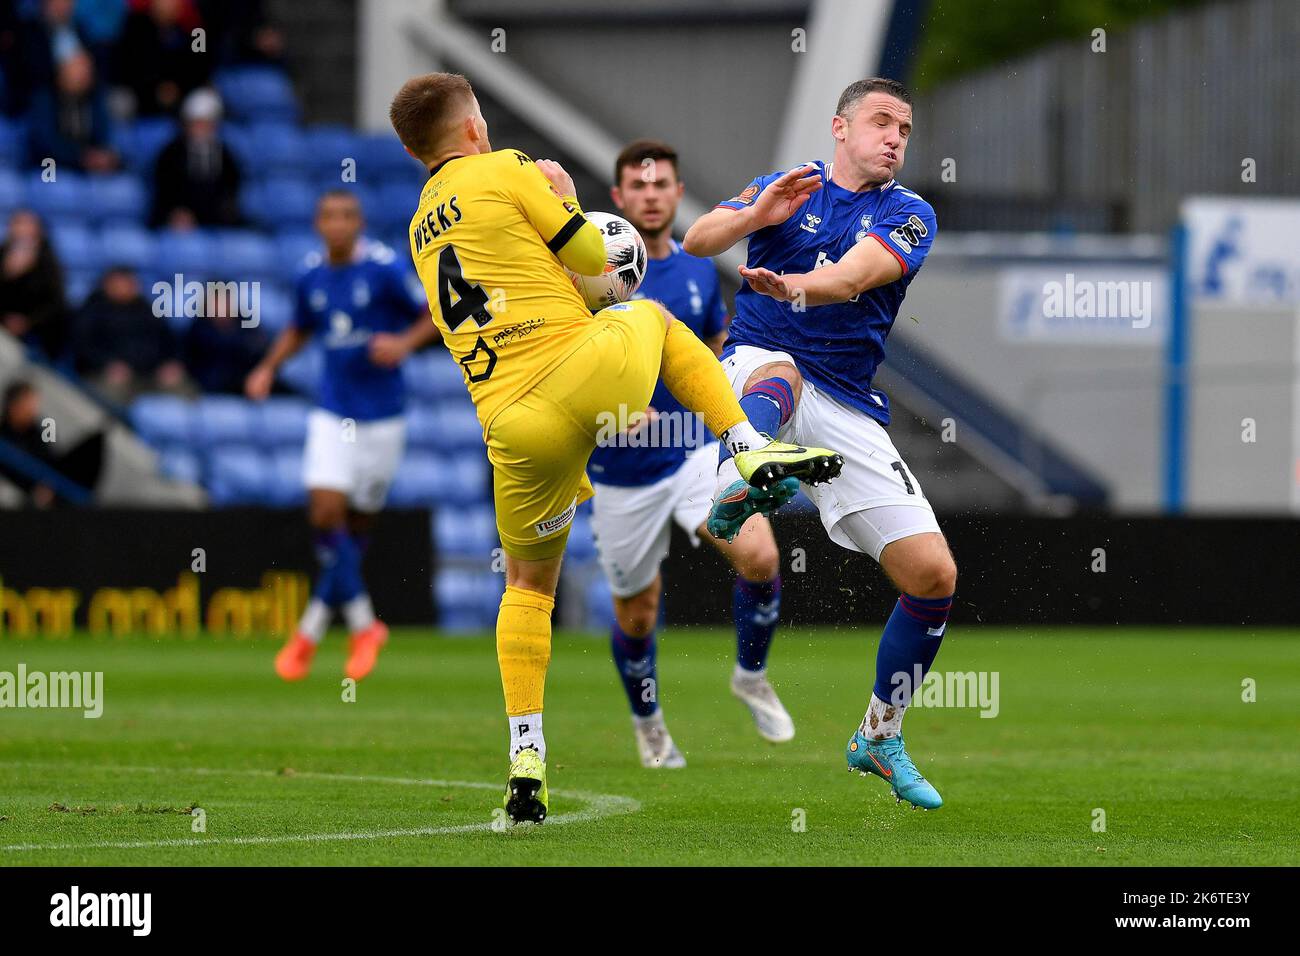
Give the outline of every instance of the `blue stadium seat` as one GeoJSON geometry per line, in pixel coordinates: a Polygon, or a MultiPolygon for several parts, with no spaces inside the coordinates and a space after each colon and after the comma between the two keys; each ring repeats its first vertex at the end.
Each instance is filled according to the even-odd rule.
{"type": "Polygon", "coordinates": [[[144,395],[134,400],[129,411],[129,419],[132,426],[142,439],[155,448],[171,445],[192,446],[197,440],[193,403],[181,398],[167,395],[144,395]]]}
{"type": "Polygon", "coordinates": [[[260,178],[270,178],[278,176],[304,178],[308,170],[305,139],[296,126],[287,123],[258,121],[251,124],[245,129],[252,152],[247,170],[248,174],[260,178]]]}
{"type": "Polygon", "coordinates": [[[303,399],[286,396],[271,396],[260,404],[260,422],[256,436],[261,445],[270,448],[292,448],[301,451],[306,439],[308,415],[312,405],[303,399]]]}
{"type": "Polygon", "coordinates": [[[23,163],[25,156],[26,130],[21,122],[0,115],[0,167],[18,167],[23,163]]]}
{"type": "Polygon", "coordinates": [[[279,277],[276,265],[276,247],[270,239],[250,230],[225,229],[216,233],[216,255],[214,272],[223,278],[241,281],[263,281],[279,277]]]}
{"type": "Polygon", "coordinates": [[[207,471],[207,487],[213,504],[219,506],[264,503],[268,500],[273,470],[271,459],[249,446],[228,446],[214,449],[209,456],[207,471]]]}
{"type": "Polygon", "coordinates": [[[303,482],[303,456],[302,449],[283,448],[274,453],[271,460],[271,471],[267,493],[269,503],[281,507],[299,507],[307,502],[307,490],[303,482]]]}
{"type": "Polygon", "coordinates": [[[0,213],[7,217],[10,212],[26,204],[22,177],[17,173],[8,169],[0,168],[0,213]]]}
{"type": "Polygon", "coordinates": [[[303,131],[304,145],[308,166],[312,174],[323,181],[335,183],[341,182],[342,164],[345,159],[356,159],[356,134],[347,127],[330,124],[307,126],[303,131]]]}
{"type": "Polygon", "coordinates": [[[489,466],[484,449],[474,451],[468,450],[443,457],[439,469],[440,481],[438,488],[440,501],[454,505],[472,505],[490,501],[491,493],[489,482],[489,466]]]}
{"type": "Polygon", "coordinates": [[[152,270],[157,260],[155,239],[149,231],[140,226],[125,224],[113,224],[101,228],[99,236],[99,243],[106,257],[112,262],[127,264],[138,270],[147,271],[152,270]]]}
{"type": "Polygon", "coordinates": [[[71,268],[65,269],[64,278],[65,299],[73,307],[79,307],[96,289],[102,276],[97,269],[71,268]]]}
{"type": "Polygon", "coordinates": [[[377,185],[389,180],[392,176],[409,176],[419,171],[419,163],[407,153],[394,133],[362,134],[356,138],[354,146],[356,152],[358,181],[377,185]]]}
{"type": "Polygon", "coordinates": [[[500,547],[500,540],[496,526],[494,510],[490,506],[465,508],[447,507],[438,508],[434,522],[435,538],[435,548],[438,554],[482,560],[487,568],[494,549],[500,547]]]}
{"type": "Polygon", "coordinates": [[[200,485],[202,477],[202,465],[198,456],[186,446],[172,446],[162,450],[159,455],[159,470],[165,477],[200,485]]]}
{"type": "Polygon", "coordinates": [[[304,260],[309,253],[321,251],[322,243],[317,233],[307,230],[293,230],[280,233],[276,236],[275,241],[277,246],[276,261],[282,280],[290,283],[295,282],[304,267],[304,260]]]}
{"type": "Polygon", "coordinates": [[[404,377],[412,395],[422,399],[429,399],[437,402],[463,400],[468,393],[460,367],[447,353],[443,347],[435,345],[410,357],[404,367],[404,377]]]}
{"type": "Polygon", "coordinates": [[[316,396],[323,373],[324,357],[322,348],[318,342],[312,342],[289,360],[282,366],[279,375],[280,381],[302,394],[311,398],[316,396]]]}
{"type": "Polygon", "coordinates": [[[257,405],[251,401],[237,396],[205,396],[197,400],[195,408],[198,438],[203,445],[210,447],[231,444],[250,444],[257,441],[261,422],[257,405]]]}
{"type": "Polygon", "coordinates": [[[407,431],[407,445],[413,448],[436,448],[442,445],[438,415],[434,409],[424,405],[412,404],[406,411],[407,431]]]}
{"type": "Polygon", "coordinates": [[[419,203],[420,189],[403,182],[393,182],[380,185],[368,208],[367,221],[375,225],[384,234],[393,233],[402,235],[402,242],[394,246],[400,254],[405,254],[409,246],[405,231],[409,225],[419,203]]]}
{"type": "Polygon", "coordinates": [[[263,119],[289,123],[297,122],[297,105],[291,84],[285,74],[278,68],[266,66],[240,66],[223,69],[214,78],[215,84],[224,101],[227,113],[232,119],[243,120],[263,119]]]}
{"type": "Polygon", "coordinates": [[[293,296],[291,291],[277,283],[263,282],[260,288],[259,298],[260,312],[260,326],[267,335],[274,336],[291,324],[293,316],[293,296]]]}
{"type": "Polygon", "coordinates": [[[54,181],[49,182],[43,181],[40,171],[28,175],[26,182],[26,202],[49,222],[62,221],[84,221],[89,219],[90,188],[86,177],[78,173],[60,168],[54,181]]]}
{"type": "Polygon", "coordinates": [[[603,574],[597,574],[589,582],[585,598],[588,628],[604,630],[611,628],[615,621],[611,590],[608,582],[603,574]]]}
{"type": "Polygon", "coordinates": [[[445,449],[481,450],[484,446],[482,435],[482,429],[473,406],[467,395],[463,399],[443,402],[437,406],[436,414],[439,445],[445,449]]]}
{"type": "Polygon", "coordinates": [[[150,117],[137,120],[133,123],[117,123],[114,128],[114,144],[130,170],[143,175],[149,171],[162,148],[179,133],[179,125],[175,120],[165,117],[150,117]]]}
{"type": "Polygon", "coordinates": [[[217,247],[213,236],[205,230],[182,231],[168,230],[156,233],[155,255],[151,272],[171,283],[176,273],[181,273],[184,282],[195,281],[204,281],[209,278],[225,278],[217,275],[217,247]]]}
{"type": "Polygon", "coordinates": [[[139,179],[133,175],[122,173],[111,175],[101,175],[91,178],[89,186],[89,215],[97,222],[103,224],[136,224],[144,222],[149,212],[149,197],[139,179]]]}
{"type": "Polygon", "coordinates": [[[437,502],[445,488],[448,478],[437,456],[426,452],[410,451],[403,458],[390,489],[388,501],[393,507],[409,507],[432,506],[437,502]]]}
{"type": "Polygon", "coordinates": [[[586,510],[580,510],[575,516],[571,527],[566,550],[566,561],[570,563],[577,563],[590,561],[596,559],[596,552],[589,514],[586,510]]]}
{"type": "Polygon", "coordinates": [[[256,184],[244,185],[241,197],[241,207],[248,217],[268,229],[279,230],[288,227],[306,228],[313,220],[317,194],[308,184],[297,178],[273,177],[256,184]]]}
{"type": "Polygon", "coordinates": [[[79,222],[70,222],[55,220],[49,223],[50,237],[59,258],[66,268],[77,268],[96,273],[102,268],[101,247],[90,230],[79,222]]]}

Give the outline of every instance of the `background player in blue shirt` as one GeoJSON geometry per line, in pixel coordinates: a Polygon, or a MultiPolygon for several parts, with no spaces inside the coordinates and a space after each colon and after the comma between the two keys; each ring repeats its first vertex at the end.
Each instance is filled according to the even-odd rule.
{"type": "Polygon", "coordinates": [[[315,336],[324,346],[325,364],[317,406],[309,417],[303,477],[309,494],[309,519],[315,532],[321,571],[299,625],[276,659],[277,673],[286,680],[303,680],[335,609],[341,610],[352,639],[345,675],[359,680],[369,673],[387,637],[387,627],[376,618],[361,573],[361,563],[374,513],[381,509],[405,446],[405,391],[400,366],[406,355],[438,337],[420,284],[387,246],[363,238],[363,215],[356,195],[342,189],[326,192],[318,202],[315,225],[324,242],[324,253],[311,253],[297,284],[294,320],[247,379],[246,394],[260,401],[271,391],[277,368],[315,336]]]}
{"type": "MultiPolygon", "coordinates": [[[[719,444],[698,419],[676,400],[660,382],[643,425],[594,450],[587,468],[595,490],[592,521],[600,560],[614,596],[615,620],[611,637],[612,653],[633,712],[633,725],[643,767],[682,767],[686,763],[667,731],[658,699],[655,634],[662,588],[660,566],[669,549],[671,523],[677,522],[698,546],[699,533],[709,513],[716,480],[719,444]]],[[[643,235],[649,256],[647,273],[636,297],[657,299],[719,354],[726,336],[727,314],[713,262],[685,253],[670,233],[684,187],[677,175],[677,152],[665,143],[641,139],[628,145],[617,158],[611,196],[621,212],[643,235]]],[[[756,514],[730,543],[705,534],[738,572],[732,595],[738,654],[731,689],[750,709],[760,734],[771,741],[791,739],[794,725],[766,678],[766,659],[780,609],[779,554],[767,519],[756,514]]]]}
{"type": "MultiPolygon", "coordinates": [[[[757,429],[797,443],[823,443],[844,449],[846,464],[837,482],[808,490],[833,542],[874,556],[902,593],[880,639],[872,698],[846,749],[850,768],[882,776],[900,799],[928,809],[942,805],[938,792],[919,774],[903,746],[901,722],[912,693],[933,663],[945,630],[956,582],[956,567],[929,503],[887,435],[889,400],[871,385],[904,295],[935,239],[936,219],[928,203],[896,182],[912,127],[911,94],[895,80],[873,78],[852,83],[841,95],[831,124],[835,159],[760,177],[692,225],[683,245],[698,255],[716,255],[748,236],[747,265],[740,270],[749,285],[739,293],[723,363],[750,419],[757,429]]],[[[735,527],[717,526],[718,533],[732,534],[735,527]]]]}

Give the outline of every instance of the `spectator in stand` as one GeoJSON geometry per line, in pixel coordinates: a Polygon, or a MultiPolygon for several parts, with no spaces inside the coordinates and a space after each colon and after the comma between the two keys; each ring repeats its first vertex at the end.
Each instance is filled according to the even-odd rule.
{"type": "MultiPolygon", "coordinates": [[[[82,488],[93,490],[102,471],[104,452],[104,433],[97,431],[83,438],[64,451],[60,450],[57,428],[42,418],[40,396],[35,387],[28,382],[20,381],[11,384],[5,389],[0,409],[0,439],[28,457],[51,468],[82,488]]],[[[55,504],[59,497],[54,488],[15,464],[0,462],[0,472],[26,494],[32,505],[42,508],[55,504]]]]}
{"type": "Polygon", "coordinates": [[[245,378],[259,362],[270,344],[259,327],[244,328],[229,296],[217,295],[208,298],[208,309],[212,314],[196,318],[188,328],[184,338],[184,362],[190,377],[202,392],[243,395],[245,378]]]}
{"type": "Polygon", "coordinates": [[[57,165],[92,172],[109,172],[118,166],[118,157],[110,146],[110,121],[105,90],[97,81],[94,60],[84,47],[78,46],[58,55],[53,85],[32,90],[30,99],[28,143],[32,161],[38,165],[51,158],[57,165]]]}
{"type": "Polygon", "coordinates": [[[238,162],[233,153],[220,137],[219,127],[222,111],[220,97],[212,89],[202,88],[187,96],[182,112],[184,128],[160,153],[154,167],[154,192],[151,225],[187,229],[197,226],[231,226],[240,224],[239,193],[242,176],[238,162]]]}
{"type": "Polygon", "coordinates": [[[132,0],[132,11],[127,18],[115,50],[115,76],[117,83],[130,89],[134,95],[136,114],[140,116],[174,115],[190,92],[206,84],[211,71],[212,56],[208,51],[209,38],[205,34],[201,50],[196,50],[194,30],[204,25],[193,0],[132,0]]]}
{"type": "Polygon", "coordinates": [[[106,271],[98,288],[90,295],[78,314],[74,327],[76,369],[110,400],[125,404],[141,392],[162,391],[184,394],[188,391],[184,370],[179,360],[177,343],[166,321],[156,315],[142,292],[138,277],[130,267],[114,266],[106,271]]]}
{"type": "Polygon", "coordinates": [[[200,13],[211,31],[210,46],[220,64],[282,63],[285,39],[279,29],[267,21],[262,0],[198,0],[200,13]]]}
{"type": "Polygon", "coordinates": [[[18,209],[10,217],[7,233],[0,247],[0,324],[10,333],[30,345],[38,345],[50,359],[55,360],[63,354],[67,336],[67,316],[62,270],[56,253],[46,234],[42,221],[32,210],[18,209]]]}

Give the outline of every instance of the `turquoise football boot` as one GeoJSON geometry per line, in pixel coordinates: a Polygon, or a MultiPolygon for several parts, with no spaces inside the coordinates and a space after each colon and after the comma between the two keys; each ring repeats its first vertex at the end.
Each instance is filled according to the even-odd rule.
{"type": "Polygon", "coordinates": [[[914,808],[937,809],[944,803],[936,790],[920,773],[905,750],[902,735],[875,741],[869,740],[859,731],[855,731],[846,748],[849,772],[857,771],[865,776],[869,773],[880,777],[890,784],[898,803],[907,800],[914,808]]]}
{"type": "Polygon", "coordinates": [[[771,514],[795,496],[799,489],[799,480],[792,476],[775,481],[768,489],[761,489],[741,480],[732,481],[714,500],[706,525],[707,530],[713,537],[729,541],[735,538],[746,521],[755,513],[771,514]]]}

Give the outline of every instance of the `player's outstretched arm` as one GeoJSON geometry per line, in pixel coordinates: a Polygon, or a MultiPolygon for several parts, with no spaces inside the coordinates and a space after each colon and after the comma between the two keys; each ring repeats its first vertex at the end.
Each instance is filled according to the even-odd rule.
{"type": "Polygon", "coordinates": [[[310,338],[310,331],[294,326],[289,326],[277,337],[268,353],[248,375],[245,382],[245,393],[250,399],[261,401],[269,395],[274,383],[275,374],[279,367],[302,348],[310,338]]]}
{"type": "Polygon", "coordinates": [[[863,241],[858,243],[838,262],[807,273],[778,275],[766,269],[751,269],[741,265],[739,272],[755,291],[774,298],[808,307],[844,302],[863,292],[899,279],[904,274],[900,262],[877,241],[863,241]]]}
{"type": "Polygon", "coordinates": [[[791,170],[769,183],[750,206],[740,209],[721,206],[700,217],[688,230],[683,240],[683,248],[690,254],[702,257],[717,256],[759,229],[786,221],[823,185],[820,171],[811,163],[791,170]]]}

